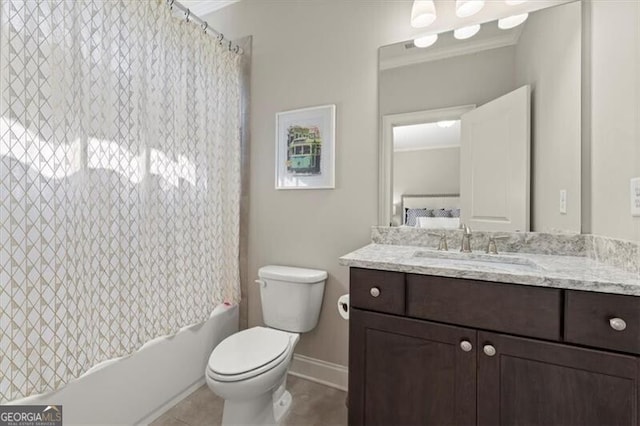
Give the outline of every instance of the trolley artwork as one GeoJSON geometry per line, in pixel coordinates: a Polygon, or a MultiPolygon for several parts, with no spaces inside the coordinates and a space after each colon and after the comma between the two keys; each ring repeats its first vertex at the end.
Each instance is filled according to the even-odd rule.
{"type": "Polygon", "coordinates": [[[304,127],[295,125],[287,128],[287,159],[286,164],[288,172],[300,176],[320,174],[321,168],[321,158],[322,140],[319,128],[315,126],[304,127]]]}
{"type": "Polygon", "coordinates": [[[335,105],[319,106],[286,111],[276,113],[276,146],[275,189],[335,189],[335,105]]]}

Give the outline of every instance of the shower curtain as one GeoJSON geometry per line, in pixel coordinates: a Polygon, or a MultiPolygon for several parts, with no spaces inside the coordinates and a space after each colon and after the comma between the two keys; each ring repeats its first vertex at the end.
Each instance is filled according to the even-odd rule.
{"type": "Polygon", "coordinates": [[[176,18],[162,0],[0,0],[0,403],[57,388],[102,361],[130,354],[152,338],[177,332],[181,327],[206,320],[215,304],[239,301],[238,245],[240,182],[240,58],[195,24],[176,18]]]}

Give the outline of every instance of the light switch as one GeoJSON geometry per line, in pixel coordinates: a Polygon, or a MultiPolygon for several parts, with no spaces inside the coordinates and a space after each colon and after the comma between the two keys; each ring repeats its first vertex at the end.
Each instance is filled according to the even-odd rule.
{"type": "Polygon", "coordinates": [[[631,179],[630,190],[630,195],[631,215],[633,216],[640,217],[640,177],[631,179]]]}
{"type": "Polygon", "coordinates": [[[567,214],[567,190],[563,189],[561,190],[560,191],[560,207],[559,209],[561,214],[567,214]]]}

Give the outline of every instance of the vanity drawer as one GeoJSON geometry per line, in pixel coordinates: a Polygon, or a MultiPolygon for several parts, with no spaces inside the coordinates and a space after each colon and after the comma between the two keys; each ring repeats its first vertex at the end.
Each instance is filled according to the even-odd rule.
{"type": "Polygon", "coordinates": [[[494,283],[472,280],[440,277],[423,275],[407,274],[407,316],[426,319],[482,329],[498,331],[531,337],[535,337],[553,340],[559,340],[561,336],[562,304],[561,290],[526,286],[494,283]]]}
{"type": "Polygon", "coordinates": [[[640,297],[577,291],[566,291],[565,325],[565,340],[574,343],[640,354],[640,297]]]}
{"type": "Polygon", "coordinates": [[[405,313],[405,274],[397,272],[375,270],[356,268],[350,268],[350,306],[379,312],[397,314],[401,315],[405,313]]]}

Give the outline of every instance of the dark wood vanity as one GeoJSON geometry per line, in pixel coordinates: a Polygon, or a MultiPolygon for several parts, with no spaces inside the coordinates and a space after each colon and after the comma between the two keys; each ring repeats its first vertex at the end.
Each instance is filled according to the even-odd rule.
{"type": "Polygon", "coordinates": [[[350,272],[349,425],[606,425],[640,426],[640,297],[422,275],[351,267],[350,272]]]}

